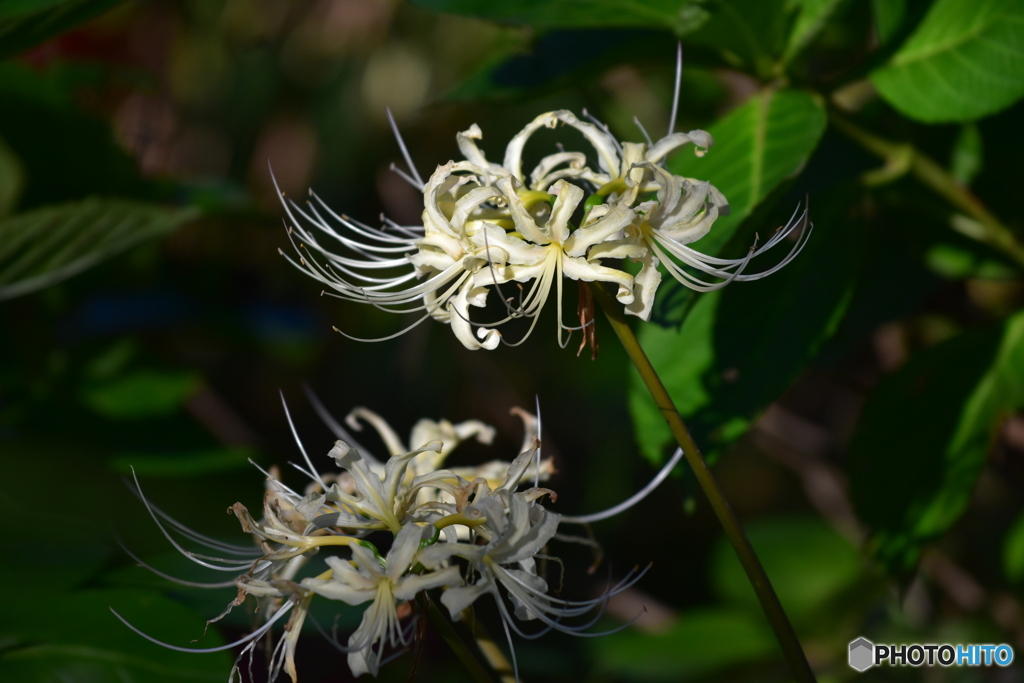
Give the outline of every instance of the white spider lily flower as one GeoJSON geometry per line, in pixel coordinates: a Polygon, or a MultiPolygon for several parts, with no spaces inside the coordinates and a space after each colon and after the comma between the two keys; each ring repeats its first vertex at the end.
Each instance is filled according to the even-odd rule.
{"type": "Polygon", "coordinates": [[[706,255],[687,245],[706,235],[717,218],[728,213],[728,204],[723,195],[711,184],[674,175],[655,163],[644,161],[635,164],[630,175],[625,181],[626,186],[635,189],[643,186],[657,190],[655,196],[636,205],[636,220],[632,228],[650,249],[640,260],[643,266],[637,276],[640,303],[627,311],[648,320],[653,303],[653,293],[660,281],[659,262],[678,281],[690,289],[705,292],[719,289],[734,281],[753,281],[769,276],[791,262],[802,249],[810,235],[807,210],[800,212],[798,208],[785,226],[779,228],[765,244],[752,247],[744,258],[724,259],[706,255]],[[743,271],[750,261],[771,249],[785,239],[798,227],[801,232],[790,251],[776,266],[757,273],[747,274],[743,271]],[[709,282],[691,274],[688,268],[721,280],[717,282],[709,282]]]}
{"type": "MultiPolygon", "coordinates": [[[[354,429],[364,420],[378,430],[392,456],[382,463],[339,440],[329,454],[344,471],[341,475],[319,474],[298,442],[309,469],[295,466],[313,481],[311,492],[303,497],[277,479],[276,470],[268,472],[262,520],[255,520],[240,502],[230,508],[260,548],[242,548],[200,535],[168,517],[137,492],[162,533],[187,558],[210,569],[235,573],[232,581],[207,583],[177,581],[185,585],[210,588],[237,587],[238,594],[216,621],[250,597],[256,598],[261,626],[249,636],[222,648],[191,648],[163,643],[127,625],[154,642],[179,651],[204,652],[244,645],[229,678],[233,681],[244,655],[252,656],[255,643],[290,611],[291,617],[268,655],[271,681],[283,670],[296,682],[294,657],[303,623],[307,620],[320,627],[309,611],[312,599],[330,599],[365,607],[361,622],[345,646],[329,640],[347,654],[352,673],[377,675],[385,650],[409,645],[414,622],[403,624],[404,614],[418,607],[408,603],[422,591],[443,589],[440,600],[455,620],[483,594],[494,598],[511,648],[513,634],[532,639],[552,629],[580,636],[603,635],[590,631],[610,597],[633,585],[644,573],[634,570],[599,598],[577,601],[551,597],[536,559],[549,557],[547,548],[564,522],[589,523],[623,512],[650,493],[680,459],[679,452],[646,488],[607,511],[572,518],[546,510],[543,499],[556,500],[554,492],[536,485],[544,472],[539,467],[539,419],[517,410],[525,425],[523,449],[511,463],[496,461],[474,468],[437,469],[453,447],[441,440],[491,439],[494,431],[481,423],[421,420],[412,431],[408,447],[378,415],[359,408],[348,419],[354,429]],[[326,557],[327,570],[315,576],[301,576],[324,546],[347,546],[350,558],[326,557]],[[188,551],[170,532],[217,552],[217,557],[188,551]],[[391,548],[383,558],[370,539],[371,533],[390,537],[391,548]],[[540,623],[539,632],[525,633],[520,622],[540,623]],[[535,477],[534,487],[518,490],[525,476],[535,477]],[[421,448],[406,450],[419,441],[421,448]]],[[[328,427],[354,444],[350,434],[327,414],[328,427]]],[[[511,660],[518,676],[514,649],[511,660]]]]}
{"type": "Polygon", "coordinates": [[[574,231],[569,222],[584,196],[580,188],[563,181],[554,182],[549,192],[525,192],[521,181],[506,172],[497,177],[472,164],[461,162],[438,167],[425,187],[424,238],[417,243],[418,253],[408,256],[420,276],[433,285],[423,294],[423,309],[436,319],[450,324],[458,339],[468,348],[495,348],[502,339],[495,327],[518,317],[534,318],[524,338],[528,337],[554,286],[557,291],[560,329],[573,329],[561,324],[561,282],[563,276],[576,280],[609,282],[617,285],[617,297],[624,303],[633,302],[632,277],[623,271],[604,266],[587,256],[588,247],[619,233],[634,219],[629,208],[619,208],[574,231]],[[507,317],[485,325],[472,322],[469,307],[486,307],[489,288],[512,282],[524,282],[535,281],[518,306],[507,306],[507,317]],[[480,185],[467,191],[468,184],[480,185]],[[452,175],[461,171],[470,175],[452,175]]]}
{"type": "MultiPolygon", "coordinates": [[[[419,322],[428,317],[450,324],[457,338],[469,349],[493,349],[503,340],[496,327],[516,318],[534,318],[523,339],[529,336],[553,288],[558,299],[559,340],[563,329],[576,329],[561,322],[562,278],[616,284],[616,297],[626,305],[633,302],[633,277],[624,271],[604,265],[587,253],[596,243],[620,237],[635,216],[627,206],[611,207],[577,229],[569,221],[584,197],[582,189],[564,181],[546,182],[544,191],[528,191],[522,179],[514,177],[509,170],[486,161],[474,140],[481,138],[478,126],[459,134],[460,147],[470,160],[440,165],[423,188],[424,198],[423,227],[415,229],[395,228],[392,235],[334,214],[314,195],[306,208],[283,198],[297,247],[305,254],[294,264],[332,289],[339,298],[368,303],[388,311],[424,313],[419,322]],[[515,307],[505,300],[506,316],[496,321],[482,324],[471,320],[470,307],[485,307],[490,287],[534,281],[515,307]],[[318,242],[318,233],[329,236],[357,254],[356,258],[333,254],[318,242]],[[325,215],[349,229],[350,236],[339,233],[325,215]],[[380,275],[394,269],[400,270],[389,278],[380,275]],[[412,273],[402,267],[412,264],[412,273]]],[[[566,160],[564,153],[546,161],[549,166],[566,160]]],[[[581,156],[570,155],[570,167],[579,167],[581,156]]]]}
{"type": "Polygon", "coordinates": [[[352,561],[347,561],[337,557],[327,557],[326,562],[333,571],[329,579],[303,579],[301,586],[327,599],[339,600],[350,605],[358,605],[371,601],[371,605],[364,611],[362,621],[349,640],[348,664],[355,677],[367,673],[377,676],[383,650],[389,646],[403,646],[409,644],[400,625],[396,604],[413,599],[419,592],[445,586],[457,586],[463,583],[458,567],[453,566],[433,572],[409,573],[422,539],[424,528],[409,523],[399,531],[383,565],[369,548],[358,545],[351,545],[352,561]]]}
{"type": "Polygon", "coordinates": [[[509,469],[505,484],[493,491],[482,482],[463,482],[466,495],[475,494],[476,500],[452,516],[471,529],[485,543],[449,541],[432,545],[420,551],[419,560],[427,568],[439,568],[458,558],[466,560],[477,580],[470,584],[448,587],[441,596],[441,602],[448,610],[453,620],[459,620],[463,612],[484,595],[491,595],[497,604],[511,652],[517,681],[518,669],[511,637],[513,631],[521,637],[534,638],[552,629],[579,636],[602,635],[586,632],[599,618],[607,599],[634,584],[644,572],[632,573],[600,598],[580,601],[564,600],[547,595],[548,585],[538,573],[535,559],[556,535],[561,516],[546,510],[537,502],[546,495],[554,496],[553,492],[536,488],[514,493],[532,453],[524,452],[509,469]],[[538,620],[546,626],[538,633],[526,634],[512,616],[519,620],[538,620]],[[596,611],[596,616],[581,624],[571,624],[566,621],[596,611]],[[505,602],[506,596],[512,607],[511,615],[505,602]]]}
{"type": "Polygon", "coordinates": [[[347,471],[356,491],[351,493],[335,483],[323,494],[312,493],[303,500],[308,509],[319,509],[330,503],[338,504],[343,510],[309,519],[311,527],[324,528],[324,518],[329,518],[329,526],[339,526],[348,529],[387,529],[396,534],[401,530],[406,510],[404,488],[406,470],[411,460],[422,453],[429,451],[440,452],[442,445],[439,441],[428,442],[421,448],[406,453],[393,456],[385,463],[383,477],[374,472],[361,453],[339,439],[328,455],[334,459],[337,465],[347,471]]]}
{"type": "MultiPolygon", "coordinates": [[[[413,427],[407,445],[380,415],[364,407],[356,407],[346,418],[347,425],[357,432],[362,429],[361,420],[371,425],[383,441],[391,457],[400,456],[410,451],[413,447],[431,442],[441,442],[441,450],[425,450],[411,459],[405,472],[404,487],[411,487],[415,479],[441,470],[449,454],[460,444],[472,438],[485,445],[490,445],[494,437],[494,428],[480,421],[472,420],[454,424],[447,420],[420,419],[413,427]]],[[[444,470],[467,481],[484,478],[493,489],[504,484],[511,462],[502,460],[492,460],[476,466],[461,466],[444,470]]],[[[514,409],[514,413],[523,420],[524,431],[522,452],[532,449],[538,436],[536,417],[526,411],[514,409]]],[[[546,482],[555,471],[552,457],[538,462],[531,460],[523,476],[546,482]]],[[[428,488],[419,487],[414,502],[420,505],[436,498],[436,490],[433,496],[428,488]]],[[[354,492],[354,483],[349,484],[343,474],[338,484],[350,492],[354,492]]],[[[370,468],[380,476],[384,475],[384,464],[371,463],[370,468]]]]}
{"type": "Polygon", "coordinates": [[[585,154],[564,152],[544,157],[530,175],[528,187],[532,190],[544,190],[559,179],[568,178],[585,181],[597,188],[596,195],[608,197],[610,202],[630,207],[634,204],[638,192],[648,192],[654,189],[646,185],[627,186],[626,179],[640,175],[635,172],[636,165],[644,163],[662,164],[669,154],[688,144],[694,144],[697,156],[703,156],[714,143],[712,136],[704,130],[694,130],[687,133],[673,133],[653,144],[620,142],[609,133],[606,126],[582,121],[567,109],[540,114],[511,140],[506,150],[504,165],[514,177],[525,180],[522,168],[522,155],[527,142],[540,128],[555,128],[561,123],[578,130],[592,146],[597,154],[600,170],[594,171],[585,165],[585,154]]]}
{"type": "Polygon", "coordinates": [[[726,259],[708,255],[688,246],[708,233],[717,218],[728,213],[728,200],[709,182],[675,175],[666,170],[667,156],[692,143],[696,156],[703,156],[715,142],[707,131],[674,132],[683,62],[678,54],[675,92],[668,134],[655,143],[640,125],[645,142],[619,142],[604,124],[584,112],[587,122],[565,109],[540,114],[508,142],[500,165],[489,160],[478,145],[483,133],[476,124],[455,136],[464,160],[440,165],[425,183],[421,180],[392,121],[393,130],[412,175],[396,171],[423,193],[422,226],[405,227],[386,220],[384,228],[376,229],[335,213],[313,194],[304,208],[282,195],[292,241],[301,256],[291,262],[331,289],[334,296],[371,305],[388,311],[423,314],[407,330],[430,317],[450,325],[458,340],[469,349],[493,349],[506,340],[497,328],[517,318],[533,318],[520,343],[531,333],[552,289],[558,300],[558,342],[564,346],[562,331],[580,329],[562,323],[562,279],[612,283],[626,313],[649,320],[662,268],[683,285],[698,291],[712,291],[732,282],[764,278],[792,261],[810,234],[807,211],[798,212],[761,247],[754,246],[744,258],[726,259]],[[525,146],[539,130],[561,125],[577,130],[596,153],[597,169],[591,169],[583,152],[562,149],[541,159],[527,177],[523,161],[525,146]],[[743,273],[749,263],[801,227],[801,237],[778,265],[757,274],[743,273]],[[491,288],[498,290],[506,315],[490,322],[473,321],[470,308],[485,308],[491,288]],[[635,277],[617,266],[625,258],[641,265],[635,277]],[[339,243],[345,252],[338,254],[319,242],[323,237],[339,243]],[[520,292],[519,300],[500,291],[512,282],[520,292]],[[570,221],[580,213],[579,226],[570,221]]]}
{"type": "Polygon", "coordinates": [[[809,236],[807,211],[797,212],[787,224],[776,231],[768,242],[740,259],[723,259],[708,255],[686,246],[706,235],[717,218],[730,212],[728,201],[712,183],[674,175],[664,168],[668,155],[691,143],[697,156],[703,156],[714,143],[713,136],[702,130],[670,134],[655,143],[620,142],[609,133],[607,127],[581,121],[569,111],[562,110],[541,115],[516,136],[508,146],[505,163],[515,177],[522,177],[522,151],[529,137],[542,127],[553,128],[562,123],[576,129],[590,142],[597,154],[600,170],[594,171],[562,153],[544,158],[530,176],[530,189],[539,190],[564,177],[589,182],[594,188],[587,217],[591,220],[617,207],[631,207],[635,217],[632,225],[617,239],[607,239],[593,246],[589,256],[595,259],[629,258],[642,266],[634,281],[634,300],[625,303],[625,312],[649,320],[652,311],[654,296],[662,277],[657,267],[662,264],[676,280],[691,289],[704,292],[719,289],[734,281],[750,281],[766,277],[788,264],[799,253],[809,236]],[[770,269],[754,274],[742,274],[750,260],[766,252],[787,237],[797,228],[801,228],[801,237],[782,261],[770,269]],[[721,280],[711,283],[691,274],[688,268],[721,280]]]}

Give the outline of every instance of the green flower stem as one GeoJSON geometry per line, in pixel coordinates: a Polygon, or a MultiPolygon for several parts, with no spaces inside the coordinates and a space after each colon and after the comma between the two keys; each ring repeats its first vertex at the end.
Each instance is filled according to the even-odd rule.
{"type": "Polygon", "coordinates": [[[452,624],[439,609],[431,598],[424,593],[419,601],[421,606],[426,608],[426,612],[431,622],[474,680],[478,683],[494,683],[494,679],[474,652],[464,641],[452,624]]]}
{"type": "Polygon", "coordinates": [[[795,680],[801,683],[812,683],[816,680],[793,628],[789,621],[764,569],[717,482],[674,405],[671,398],[625,319],[621,307],[603,286],[589,285],[630,358],[643,380],[711,504],[751,583],[778,641],[795,680]]]}
{"type": "Polygon", "coordinates": [[[859,127],[835,111],[829,111],[829,117],[834,126],[865,149],[883,159],[889,167],[908,171],[923,184],[946,199],[952,205],[975,219],[980,227],[978,234],[969,235],[1002,251],[1024,266],[1024,247],[1010,229],[999,221],[969,189],[962,184],[943,167],[908,143],[899,143],[884,139],[859,127]]]}

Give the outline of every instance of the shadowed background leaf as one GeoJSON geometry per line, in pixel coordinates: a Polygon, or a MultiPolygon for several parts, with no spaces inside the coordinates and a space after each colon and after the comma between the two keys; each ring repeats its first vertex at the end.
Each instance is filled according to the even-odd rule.
{"type": "Polygon", "coordinates": [[[77,274],[118,253],[149,239],[160,238],[200,214],[196,209],[170,209],[138,202],[115,200],[90,199],[82,202],[37,209],[0,221],[0,301],[23,295],[54,284],[77,274]]]}
{"type": "Polygon", "coordinates": [[[708,17],[700,2],[693,0],[507,0],[497,3],[486,0],[414,0],[414,4],[434,10],[490,19],[495,21],[530,25],[538,28],[593,27],[605,26],[667,28],[681,36],[699,27],[708,17]]]}
{"type": "Polygon", "coordinates": [[[848,466],[852,500],[861,519],[872,529],[875,553],[898,571],[908,571],[915,563],[922,545],[948,529],[962,514],[970,500],[996,431],[1009,412],[1024,406],[1024,315],[1017,314],[1002,325],[957,336],[919,354],[904,368],[884,381],[867,402],[851,447],[848,466]]]}
{"type": "Polygon", "coordinates": [[[57,34],[96,16],[123,2],[123,0],[5,0],[0,6],[0,60],[27,49],[57,34]]]}

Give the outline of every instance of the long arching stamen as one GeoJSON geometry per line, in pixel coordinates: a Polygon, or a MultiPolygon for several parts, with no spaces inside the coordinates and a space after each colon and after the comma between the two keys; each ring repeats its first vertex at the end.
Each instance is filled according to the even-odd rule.
{"type": "Polygon", "coordinates": [[[188,648],[169,644],[159,640],[147,634],[133,625],[112,607],[108,608],[116,617],[130,629],[147,640],[165,648],[180,652],[193,653],[212,653],[231,649],[243,643],[249,643],[259,638],[271,628],[275,622],[291,609],[293,603],[289,602],[282,607],[277,612],[266,624],[247,636],[228,644],[210,648],[188,648]]]}
{"type": "Polygon", "coordinates": [[[660,485],[683,456],[682,448],[678,448],[666,464],[646,486],[625,501],[603,511],[587,515],[575,516],[562,515],[562,521],[571,523],[584,524],[600,521],[617,515],[629,509],[644,499],[660,485]]]}
{"type": "Polygon", "coordinates": [[[682,46],[681,42],[677,43],[676,66],[675,82],[672,107],[671,112],[667,135],[672,135],[675,131],[675,126],[678,110],[678,106],[681,87],[682,69],[683,63],[682,46]]]}
{"type": "Polygon", "coordinates": [[[402,154],[411,172],[412,176],[418,184],[418,188],[421,192],[426,184],[424,183],[412,161],[411,157],[398,128],[397,124],[389,107],[386,107],[386,115],[402,154]]]}

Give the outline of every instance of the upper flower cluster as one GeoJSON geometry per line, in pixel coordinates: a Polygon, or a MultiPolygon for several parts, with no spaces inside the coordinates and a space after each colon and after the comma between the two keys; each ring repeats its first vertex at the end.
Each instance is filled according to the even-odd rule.
{"type": "Polygon", "coordinates": [[[305,207],[283,197],[295,245],[302,251],[296,265],[332,289],[338,297],[398,312],[417,312],[448,324],[465,347],[494,349],[504,339],[497,327],[515,318],[532,318],[527,337],[554,287],[560,331],[577,329],[562,322],[562,278],[612,284],[627,313],[649,320],[661,275],[659,265],[685,286],[702,292],[717,289],[735,280],[753,280],[767,276],[787,264],[803,246],[798,240],[786,258],[769,270],[751,275],[744,272],[750,260],[779,243],[807,220],[806,211],[775,232],[767,242],[738,260],[709,256],[687,246],[707,234],[715,220],[729,210],[725,197],[709,182],[674,175],[664,167],[668,155],[689,144],[700,157],[714,144],[711,135],[701,130],[671,134],[654,143],[618,142],[602,124],[583,121],[567,110],[541,113],[508,143],[501,164],[490,162],[478,144],[483,135],[476,124],[456,136],[463,160],[440,165],[424,184],[415,172],[408,179],[423,191],[423,226],[400,226],[388,220],[379,230],[332,211],[314,194],[305,207]],[[523,150],[536,131],[561,125],[578,130],[589,144],[597,164],[593,168],[585,152],[560,150],[542,158],[528,175],[524,170],[523,150]],[[491,287],[500,292],[502,310],[493,321],[473,320],[469,307],[485,308],[491,287]],[[346,253],[335,253],[321,241],[326,235],[344,246],[346,253]],[[504,284],[519,289],[517,297],[501,291],[504,284]],[[640,265],[626,270],[626,260],[640,265]]]}
{"type": "MultiPolygon", "coordinates": [[[[186,556],[209,569],[238,573],[234,581],[206,584],[181,581],[187,585],[209,587],[236,586],[238,594],[221,617],[253,595],[265,624],[241,640],[221,648],[193,649],[158,643],[177,650],[201,652],[245,645],[239,660],[289,612],[283,635],[269,654],[271,681],[283,670],[297,681],[294,659],[298,638],[314,597],[365,606],[361,622],[344,646],[327,636],[346,655],[353,675],[377,674],[386,650],[410,645],[414,621],[405,618],[420,609],[413,601],[425,591],[443,589],[439,599],[456,621],[481,595],[493,598],[508,630],[526,636],[518,621],[539,621],[543,628],[578,634],[595,622],[573,625],[571,619],[602,608],[611,596],[631,586],[642,573],[633,572],[599,599],[575,601],[552,597],[536,561],[564,522],[588,522],[615,514],[645,495],[649,488],[613,510],[581,518],[566,518],[545,508],[542,501],[557,498],[554,492],[538,485],[552,474],[551,460],[541,460],[536,418],[517,409],[525,425],[524,446],[513,462],[493,461],[476,467],[446,468],[443,460],[462,441],[473,438],[489,444],[494,430],[480,422],[419,421],[406,445],[379,416],[361,407],[348,416],[349,426],[358,430],[363,421],[375,427],[392,455],[384,462],[373,457],[339,424],[329,421],[339,439],[328,454],[341,471],[319,474],[299,442],[306,466],[296,465],[312,481],[301,495],[269,472],[260,521],[239,502],[229,508],[258,547],[230,545],[188,530],[142,498],[164,535],[186,556]],[[327,555],[324,571],[309,570],[309,560],[332,545],[348,555],[327,555]],[[186,550],[168,530],[216,551],[217,557],[186,550]],[[382,541],[391,546],[384,555],[379,550],[382,541]]],[[[662,479],[678,458],[657,478],[662,479]]]]}

